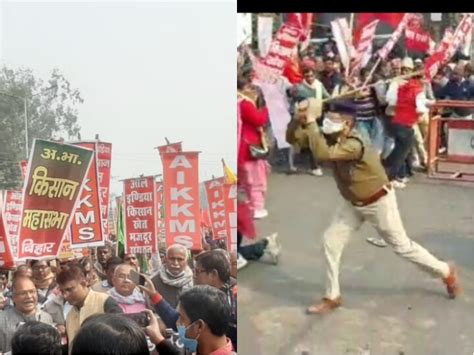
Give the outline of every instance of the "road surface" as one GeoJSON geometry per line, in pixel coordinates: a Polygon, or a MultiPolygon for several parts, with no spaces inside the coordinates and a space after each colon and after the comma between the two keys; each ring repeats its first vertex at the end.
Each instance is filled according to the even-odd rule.
{"type": "Polygon", "coordinates": [[[266,235],[276,231],[283,246],[279,266],[254,263],[239,271],[238,331],[239,355],[285,355],[300,354],[315,355],[362,354],[367,355],[392,354],[401,355],[448,354],[471,355],[474,351],[474,186],[435,181],[418,176],[403,190],[396,190],[399,206],[408,235],[443,260],[455,260],[461,270],[464,293],[459,299],[449,300],[442,282],[429,277],[412,264],[396,256],[390,248],[378,248],[367,243],[365,237],[376,233],[369,225],[365,225],[352,237],[343,254],[341,272],[342,307],[324,318],[305,314],[305,307],[323,296],[323,277],[322,234],[341,200],[330,172],[325,169],[325,176],[320,178],[307,175],[287,175],[275,173],[270,176],[267,206],[270,216],[258,223],[259,234],[266,235]]]}

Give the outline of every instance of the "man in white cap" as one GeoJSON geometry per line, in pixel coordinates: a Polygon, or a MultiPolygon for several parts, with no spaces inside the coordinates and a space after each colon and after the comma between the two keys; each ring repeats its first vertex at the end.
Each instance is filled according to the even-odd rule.
{"type": "MultiPolygon", "coordinates": [[[[427,106],[429,103],[426,97],[423,83],[420,76],[401,80],[391,85],[387,93],[387,99],[388,105],[394,107],[394,115],[391,122],[391,134],[395,141],[395,148],[384,162],[388,177],[395,187],[404,188],[406,184],[400,180],[400,171],[403,167],[408,156],[415,142],[415,136],[414,127],[419,121],[421,116],[427,113],[429,110],[427,106]]],[[[414,66],[412,59],[407,57],[402,60],[402,74],[409,74],[413,72],[414,66]]]]}
{"type": "Polygon", "coordinates": [[[333,163],[334,175],[338,189],[344,199],[344,201],[324,235],[324,252],[326,263],[326,294],[322,303],[313,305],[306,311],[311,314],[323,314],[341,306],[341,297],[339,283],[339,265],[343,250],[353,232],[359,229],[364,222],[368,221],[394,250],[396,254],[436,277],[443,279],[450,297],[455,298],[460,291],[456,268],[438,259],[407,236],[400,216],[394,191],[388,180],[377,153],[370,145],[365,145],[354,131],[355,117],[355,108],[347,104],[340,104],[333,108],[333,112],[323,120],[322,130],[317,126],[313,98],[300,103],[296,118],[291,121],[288,127],[286,138],[289,143],[308,147],[322,161],[329,161],[333,163]]]}

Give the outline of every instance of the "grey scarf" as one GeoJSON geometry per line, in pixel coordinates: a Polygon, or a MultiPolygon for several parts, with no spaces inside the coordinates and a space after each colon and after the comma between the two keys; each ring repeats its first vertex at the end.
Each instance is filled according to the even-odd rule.
{"type": "Polygon", "coordinates": [[[183,290],[193,287],[193,273],[191,269],[187,266],[183,272],[178,275],[174,275],[169,272],[163,264],[159,269],[159,274],[162,281],[166,284],[173,287],[179,288],[183,288],[183,290]]]}

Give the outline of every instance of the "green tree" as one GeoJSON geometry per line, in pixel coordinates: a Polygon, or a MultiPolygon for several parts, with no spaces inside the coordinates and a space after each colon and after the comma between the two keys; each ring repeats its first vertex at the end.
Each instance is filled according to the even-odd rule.
{"type": "Polygon", "coordinates": [[[19,161],[26,158],[25,135],[24,97],[26,99],[29,151],[35,138],[48,139],[59,139],[63,138],[67,140],[80,138],[80,127],[78,123],[78,107],[83,101],[79,91],[71,86],[70,82],[55,68],[47,81],[35,76],[31,69],[13,69],[3,66],[0,71],[0,189],[20,188],[21,184],[21,174],[19,166],[19,161]]]}

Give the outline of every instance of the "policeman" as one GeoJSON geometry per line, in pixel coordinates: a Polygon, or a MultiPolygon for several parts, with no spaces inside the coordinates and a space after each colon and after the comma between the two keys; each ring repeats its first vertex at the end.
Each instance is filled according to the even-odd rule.
{"type": "Polygon", "coordinates": [[[376,229],[378,233],[394,250],[396,254],[410,261],[425,271],[436,277],[442,278],[446,286],[450,298],[454,298],[461,292],[456,267],[439,260],[418,244],[408,238],[400,217],[394,190],[389,182],[378,155],[372,147],[365,145],[353,129],[355,121],[355,107],[348,103],[340,102],[333,104],[333,108],[323,121],[321,129],[315,121],[317,116],[313,99],[307,99],[299,104],[293,120],[289,123],[286,136],[287,141],[291,144],[296,144],[303,148],[309,148],[320,161],[333,161],[334,176],[339,190],[344,200],[323,238],[326,267],[326,294],[321,303],[310,306],[306,311],[310,314],[324,314],[340,306],[341,302],[339,282],[339,266],[342,252],[352,233],[360,228],[366,220],[376,229]]]}

